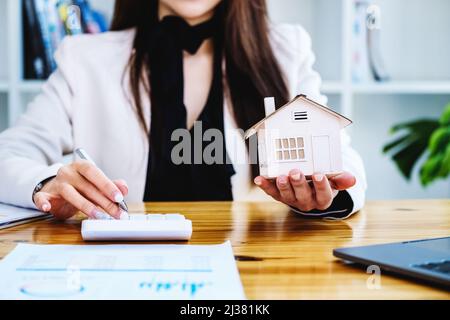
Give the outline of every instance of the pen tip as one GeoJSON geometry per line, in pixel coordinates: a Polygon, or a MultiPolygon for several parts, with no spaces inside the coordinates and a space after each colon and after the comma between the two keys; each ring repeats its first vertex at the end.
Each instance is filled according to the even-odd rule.
{"type": "Polygon", "coordinates": [[[127,206],[125,202],[123,201],[119,203],[119,207],[123,210],[127,212],[129,211],[127,206]]]}

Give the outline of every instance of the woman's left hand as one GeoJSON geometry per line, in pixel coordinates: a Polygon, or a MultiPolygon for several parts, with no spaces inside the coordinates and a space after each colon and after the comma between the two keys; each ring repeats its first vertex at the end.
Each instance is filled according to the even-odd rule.
{"type": "Polygon", "coordinates": [[[255,178],[255,184],[260,187],[263,191],[276,200],[284,203],[301,211],[306,212],[314,210],[319,210],[323,211],[327,209],[331,206],[334,199],[340,191],[348,189],[355,185],[356,179],[352,174],[345,172],[328,179],[324,174],[317,173],[312,176],[312,184],[308,183],[303,173],[298,170],[292,170],[288,176],[281,176],[274,180],[268,180],[262,177],[255,178]]]}

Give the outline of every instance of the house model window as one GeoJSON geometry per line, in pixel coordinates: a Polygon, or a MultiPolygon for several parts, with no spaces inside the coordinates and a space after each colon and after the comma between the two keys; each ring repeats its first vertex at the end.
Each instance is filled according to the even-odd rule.
{"type": "Polygon", "coordinates": [[[276,157],[277,161],[294,161],[305,160],[305,145],[303,137],[294,137],[296,138],[291,138],[275,139],[276,157]]]}
{"type": "Polygon", "coordinates": [[[305,111],[294,111],[292,117],[294,122],[295,121],[308,121],[308,113],[305,111]]]}

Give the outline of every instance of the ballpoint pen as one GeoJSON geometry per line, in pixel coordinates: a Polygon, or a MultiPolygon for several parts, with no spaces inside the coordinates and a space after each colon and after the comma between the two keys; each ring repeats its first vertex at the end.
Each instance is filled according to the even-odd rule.
{"type": "MultiPolygon", "coordinates": [[[[83,149],[80,148],[75,150],[75,154],[79,156],[80,158],[89,162],[93,165],[97,167],[97,166],[93,160],[87,153],[84,149],[83,149]]],[[[128,207],[123,199],[118,201],[116,199],[115,201],[121,209],[127,212],[129,211],[128,208],[128,207]]]]}

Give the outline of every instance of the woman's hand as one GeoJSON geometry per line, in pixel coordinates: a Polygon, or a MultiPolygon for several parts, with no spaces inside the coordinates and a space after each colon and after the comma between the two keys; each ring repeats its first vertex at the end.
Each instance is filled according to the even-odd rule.
{"type": "Polygon", "coordinates": [[[41,191],[35,194],[33,199],[36,205],[41,211],[51,213],[57,218],[64,220],[71,217],[80,211],[93,219],[104,219],[110,216],[116,219],[126,219],[129,215],[120,209],[116,202],[122,201],[124,196],[128,195],[128,188],[125,182],[121,180],[113,181],[109,180],[100,169],[87,161],[82,160],[63,167],[58,172],[57,176],[45,184],[41,191]]]}
{"type": "Polygon", "coordinates": [[[254,182],[266,193],[276,200],[284,203],[301,211],[306,212],[313,210],[325,210],[329,208],[339,191],[345,190],[355,185],[356,181],[355,177],[351,174],[347,172],[342,173],[332,178],[328,179],[325,175],[319,173],[312,175],[313,184],[309,184],[304,175],[298,170],[292,170],[288,176],[279,176],[276,181],[268,180],[262,177],[257,177],[254,182]]]}

